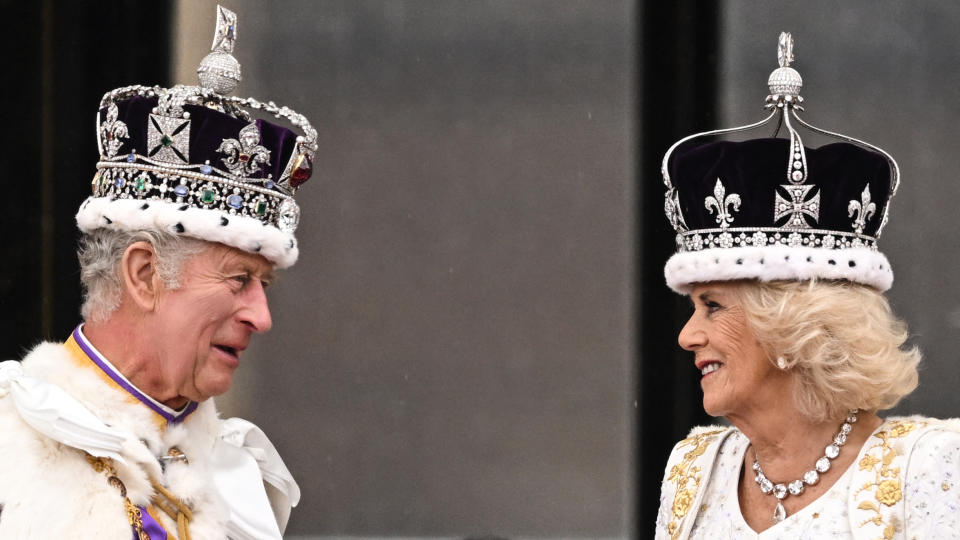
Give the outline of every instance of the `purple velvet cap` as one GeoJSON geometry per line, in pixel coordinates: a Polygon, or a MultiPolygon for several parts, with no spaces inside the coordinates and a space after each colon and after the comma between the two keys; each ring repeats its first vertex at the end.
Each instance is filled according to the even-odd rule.
{"type": "MultiPolygon", "coordinates": [[[[222,112],[199,105],[184,105],[182,109],[190,114],[189,143],[189,163],[199,165],[208,162],[215,167],[226,157],[217,150],[225,139],[237,138],[239,131],[249,123],[222,112]]],[[[136,96],[116,103],[118,110],[118,119],[127,126],[129,136],[119,147],[118,154],[124,155],[132,152],[149,157],[155,148],[148,148],[148,128],[151,112],[158,104],[158,98],[136,96]]],[[[296,149],[297,134],[286,128],[258,118],[256,123],[260,136],[260,144],[270,152],[270,164],[251,174],[249,178],[264,179],[269,176],[278,181],[296,149]]],[[[108,111],[104,108],[100,112],[101,122],[105,120],[108,111]]]]}
{"type": "MultiPolygon", "coordinates": [[[[729,231],[751,228],[779,229],[787,226],[788,215],[775,220],[775,205],[778,195],[792,204],[794,200],[783,186],[791,184],[786,175],[786,161],[790,148],[789,139],[763,138],[740,142],[722,141],[677,148],[669,164],[671,181],[677,189],[681,213],[689,230],[718,228],[716,205],[708,205],[705,201],[710,198],[716,199],[715,189],[719,179],[728,198],[735,193],[739,199],[739,209],[730,211],[729,231]]],[[[862,239],[875,239],[890,192],[890,168],[885,158],[881,155],[848,143],[833,143],[815,149],[805,148],[808,180],[804,185],[812,185],[805,198],[806,202],[818,196],[819,207],[817,219],[810,212],[801,215],[811,230],[822,230],[855,234],[855,219],[851,218],[849,208],[852,200],[862,204],[863,189],[868,189],[870,202],[875,205],[875,210],[865,222],[861,233],[862,239]]]]}

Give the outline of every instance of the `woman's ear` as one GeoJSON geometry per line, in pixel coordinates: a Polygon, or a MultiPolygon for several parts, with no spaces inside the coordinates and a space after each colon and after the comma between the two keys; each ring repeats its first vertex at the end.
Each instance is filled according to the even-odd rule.
{"type": "Polygon", "coordinates": [[[156,252],[154,246],[148,242],[140,241],[127,246],[122,258],[120,272],[125,294],[143,311],[152,311],[155,307],[158,299],[161,286],[161,281],[157,272],[156,252]]]}

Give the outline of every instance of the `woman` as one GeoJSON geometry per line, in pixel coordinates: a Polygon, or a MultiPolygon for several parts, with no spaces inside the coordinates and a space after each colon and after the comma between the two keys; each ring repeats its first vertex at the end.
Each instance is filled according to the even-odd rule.
{"type": "Polygon", "coordinates": [[[687,538],[756,538],[758,533],[770,530],[763,538],[858,538],[896,538],[898,533],[909,533],[908,538],[953,538],[960,532],[960,426],[923,418],[881,420],[875,412],[889,408],[916,387],[918,351],[900,349],[906,337],[905,327],[893,316],[883,295],[868,286],[845,282],[813,281],[735,281],[695,284],[690,292],[695,311],[678,338],[682,347],[693,352],[695,367],[702,372],[703,406],[710,415],[726,417],[735,427],[697,431],[675,448],[665,478],[657,537],[666,537],[677,513],[694,513],[687,538]],[[787,487],[783,500],[777,498],[774,484],[787,487]],[[700,493],[690,495],[698,479],[700,493]],[[836,443],[836,452],[825,448],[836,443]]]}
{"type": "Polygon", "coordinates": [[[695,310],[677,339],[702,375],[703,407],[709,415],[726,418],[733,427],[698,428],[674,447],[665,471],[655,537],[675,539],[756,538],[770,539],[823,538],[960,538],[960,422],[919,417],[882,419],[877,413],[890,408],[917,387],[918,350],[904,347],[907,329],[892,313],[883,293],[893,282],[888,260],[876,247],[899,176],[895,161],[876,146],[840,143],[809,150],[789,122],[800,87],[798,74],[790,87],[771,85],[771,101],[790,132],[790,139],[762,139],[694,145],[682,139],[665,157],[666,213],[677,234],[678,251],[664,269],[669,287],[691,298],[695,310]]]}

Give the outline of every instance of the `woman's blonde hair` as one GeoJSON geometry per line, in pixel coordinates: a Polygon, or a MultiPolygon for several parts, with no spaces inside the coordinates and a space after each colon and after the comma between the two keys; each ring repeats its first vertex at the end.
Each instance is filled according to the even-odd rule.
{"type": "Polygon", "coordinates": [[[922,355],[916,347],[903,347],[908,335],[906,324],[895,316],[883,294],[870,287],[844,281],[813,280],[809,281],[740,282],[738,292],[749,327],[774,363],[783,358],[787,369],[795,371],[794,401],[799,411],[813,421],[824,421],[840,417],[853,408],[870,411],[890,409],[918,386],[918,365],[922,355]]]}

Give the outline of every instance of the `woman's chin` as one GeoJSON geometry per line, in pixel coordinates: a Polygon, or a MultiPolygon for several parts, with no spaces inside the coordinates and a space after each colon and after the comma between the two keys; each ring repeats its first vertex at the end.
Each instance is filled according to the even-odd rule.
{"type": "Polygon", "coordinates": [[[709,394],[705,393],[702,402],[703,408],[707,415],[714,417],[722,417],[726,416],[728,409],[725,404],[716,399],[714,399],[709,394]]]}

